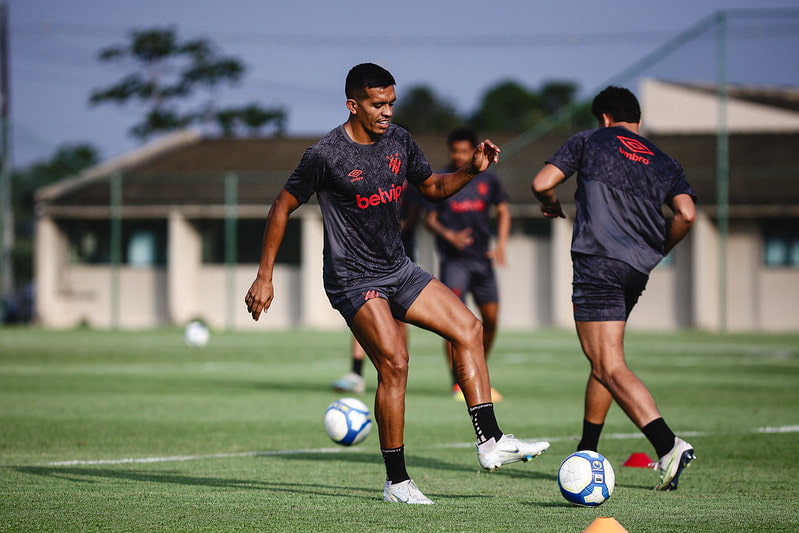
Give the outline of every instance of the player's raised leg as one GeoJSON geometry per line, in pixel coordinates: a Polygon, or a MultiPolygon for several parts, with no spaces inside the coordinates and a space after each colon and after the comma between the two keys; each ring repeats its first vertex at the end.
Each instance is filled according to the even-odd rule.
{"type": "Polygon", "coordinates": [[[451,290],[434,278],[422,291],[406,313],[406,321],[435,332],[452,344],[452,361],[471,416],[477,438],[478,460],[485,469],[494,470],[502,465],[520,461],[528,461],[548,449],[550,443],[522,441],[509,434],[503,434],[496,419],[491,398],[491,385],[483,351],[482,324],[451,290]]]}

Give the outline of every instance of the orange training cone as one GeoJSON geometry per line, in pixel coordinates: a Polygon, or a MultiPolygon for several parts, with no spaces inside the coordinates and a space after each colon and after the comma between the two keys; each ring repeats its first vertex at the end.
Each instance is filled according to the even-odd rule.
{"type": "Polygon", "coordinates": [[[634,453],[621,465],[624,467],[650,468],[654,460],[649,457],[646,453],[634,453]]]}
{"type": "Polygon", "coordinates": [[[618,523],[614,517],[597,517],[582,533],[628,533],[626,529],[618,523]]]}

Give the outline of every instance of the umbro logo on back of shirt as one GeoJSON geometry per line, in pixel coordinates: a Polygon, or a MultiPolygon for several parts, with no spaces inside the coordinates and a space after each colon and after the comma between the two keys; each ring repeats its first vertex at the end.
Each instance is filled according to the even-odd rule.
{"type": "Polygon", "coordinates": [[[632,161],[642,163],[646,165],[650,165],[650,160],[642,155],[639,154],[654,155],[654,153],[644,144],[640,141],[635,139],[621,136],[616,136],[622,144],[632,152],[627,152],[621,147],[619,147],[619,151],[623,156],[632,161]]]}

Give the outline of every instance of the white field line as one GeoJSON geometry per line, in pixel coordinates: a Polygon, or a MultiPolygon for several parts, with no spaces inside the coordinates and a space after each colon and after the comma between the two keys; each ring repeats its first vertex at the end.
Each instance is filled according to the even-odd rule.
{"type": "Polygon", "coordinates": [[[61,466],[96,465],[139,464],[169,462],[176,462],[211,459],[264,456],[293,455],[307,453],[339,453],[347,448],[335,448],[301,449],[289,450],[257,451],[230,453],[222,453],[202,455],[169,456],[157,457],[129,458],[88,460],[80,460],[58,461],[45,463],[41,466],[61,466]]]}
{"type": "MultiPolygon", "coordinates": [[[[64,466],[97,465],[146,464],[151,463],[174,462],[245,457],[293,455],[310,453],[323,454],[333,454],[345,451],[358,451],[364,448],[331,447],[327,448],[260,451],[198,455],[185,455],[154,457],[85,460],[55,461],[41,464],[40,466],[64,466]]],[[[799,432],[799,424],[790,426],[768,427],[755,428],[751,433],[794,433],[799,432]]],[[[643,438],[642,433],[612,433],[614,434],[603,435],[603,439],[612,439],[623,440],[643,438]]],[[[438,448],[473,448],[475,443],[453,443],[434,446],[438,448]]],[[[574,437],[554,437],[552,438],[530,439],[524,440],[543,440],[551,442],[560,442],[572,440],[578,440],[574,437]]],[[[712,435],[712,433],[704,432],[681,432],[680,436],[693,437],[699,437],[712,435]]]]}

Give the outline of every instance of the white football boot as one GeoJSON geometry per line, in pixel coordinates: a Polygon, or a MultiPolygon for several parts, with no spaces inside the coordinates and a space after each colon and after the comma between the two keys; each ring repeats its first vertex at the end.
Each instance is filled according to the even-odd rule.
{"type": "Polygon", "coordinates": [[[660,475],[660,483],[656,485],[655,490],[667,491],[676,490],[678,487],[679,477],[682,472],[690,463],[695,458],[694,449],[689,443],[679,438],[675,438],[675,445],[667,454],[660,458],[657,462],[653,463],[654,469],[659,471],[660,475]]]}
{"type": "Polygon", "coordinates": [[[482,467],[487,470],[492,471],[497,469],[503,465],[521,461],[526,462],[543,453],[550,447],[550,443],[545,441],[537,442],[526,442],[516,438],[511,434],[504,434],[494,445],[487,449],[485,445],[477,445],[477,451],[478,459],[482,467]]]}
{"type": "Polygon", "coordinates": [[[334,382],[332,385],[333,390],[337,392],[348,393],[359,395],[363,395],[365,392],[365,382],[363,377],[353,372],[350,372],[334,382]]]}
{"type": "Polygon", "coordinates": [[[433,504],[433,501],[428,498],[422,493],[411,479],[396,484],[386,481],[383,492],[383,500],[388,502],[427,505],[433,504]]]}

